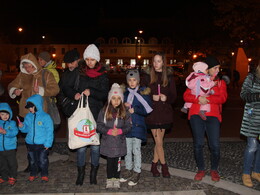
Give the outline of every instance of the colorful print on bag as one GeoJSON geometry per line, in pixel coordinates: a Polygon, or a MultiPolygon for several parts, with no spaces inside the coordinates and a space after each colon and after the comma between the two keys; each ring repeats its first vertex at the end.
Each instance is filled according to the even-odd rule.
{"type": "MultiPolygon", "coordinates": [[[[77,126],[74,130],[74,135],[79,137],[82,138],[83,142],[85,139],[88,139],[92,137],[92,136],[96,134],[96,129],[94,127],[93,123],[88,119],[84,119],[80,121],[77,126]]],[[[87,140],[85,141],[89,142],[89,140],[87,140]]]]}

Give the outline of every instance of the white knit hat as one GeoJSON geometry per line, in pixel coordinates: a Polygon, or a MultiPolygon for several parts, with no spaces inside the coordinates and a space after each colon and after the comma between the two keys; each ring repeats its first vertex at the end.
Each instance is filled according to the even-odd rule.
{"type": "Polygon", "coordinates": [[[197,62],[193,64],[193,69],[196,73],[203,72],[207,69],[208,69],[208,65],[206,63],[202,62],[197,62]]]}
{"type": "Polygon", "coordinates": [[[98,61],[99,63],[100,59],[100,54],[99,50],[94,44],[90,44],[85,50],[83,54],[84,61],[86,58],[92,58],[98,61]]]}
{"type": "Polygon", "coordinates": [[[110,102],[113,95],[117,95],[121,97],[121,101],[123,102],[124,100],[123,91],[119,84],[118,83],[114,83],[111,88],[108,94],[108,103],[110,102]]]}

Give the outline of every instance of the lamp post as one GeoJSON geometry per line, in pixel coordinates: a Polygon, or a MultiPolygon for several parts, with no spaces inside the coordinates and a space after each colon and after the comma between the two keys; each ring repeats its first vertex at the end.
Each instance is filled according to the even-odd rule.
{"type": "Polygon", "coordinates": [[[136,54],[135,57],[137,61],[137,63],[138,65],[140,61],[142,56],[141,44],[143,43],[143,39],[142,39],[141,35],[143,32],[143,30],[139,30],[138,32],[138,36],[135,37],[136,50],[136,54]]]}

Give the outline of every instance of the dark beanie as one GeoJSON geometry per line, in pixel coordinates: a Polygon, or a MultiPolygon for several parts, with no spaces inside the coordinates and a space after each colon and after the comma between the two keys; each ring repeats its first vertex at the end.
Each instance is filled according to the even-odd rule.
{"type": "Polygon", "coordinates": [[[26,106],[24,107],[26,108],[28,108],[26,109],[36,106],[31,102],[27,102],[26,106]]]}
{"type": "Polygon", "coordinates": [[[75,49],[69,51],[67,51],[64,56],[64,59],[63,59],[65,63],[71,63],[79,59],[80,57],[80,56],[79,52],[75,49]]]}
{"type": "Polygon", "coordinates": [[[51,60],[51,56],[49,52],[45,51],[44,51],[40,53],[38,57],[43,59],[44,61],[49,62],[51,60]]]}
{"type": "Polygon", "coordinates": [[[216,57],[212,56],[207,56],[205,60],[205,62],[208,66],[208,70],[209,69],[215,66],[220,65],[220,63],[216,57]]]}

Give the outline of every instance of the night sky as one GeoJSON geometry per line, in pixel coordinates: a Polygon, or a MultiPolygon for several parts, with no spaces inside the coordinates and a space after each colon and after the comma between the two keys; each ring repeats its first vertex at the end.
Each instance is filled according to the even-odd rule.
{"type": "Polygon", "coordinates": [[[38,1],[5,0],[0,2],[0,16],[1,20],[0,27],[1,31],[4,35],[8,36],[11,42],[16,42],[21,39],[24,43],[38,43],[42,41],[41,36],[45,35],[51,43],[86,43],[93,42],[98,36],[109,37],[115,36],[120,37],[128,36],[129,37],[135,36],[139,29],[145,30],[143,36],[146,38],[153,36],[157,37],[168,36],[174,39],[201,39],[209,36],[211,31],[215,28],[213,24],[213,15],[214,13],[213,6],[210,0],[190,1],[185,0],[165,1],[161,0],[156,2],[144,0],[116,1],[87,0],[82,3],[82,1],[75,0],[67,2],[65,1],[56,1],[52,0],[38,1]],[[20,25],[25,30],[19,35],[17,29],[20,25]]]}

